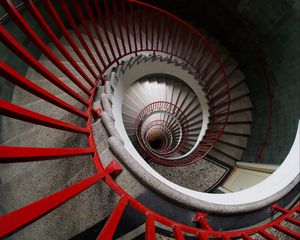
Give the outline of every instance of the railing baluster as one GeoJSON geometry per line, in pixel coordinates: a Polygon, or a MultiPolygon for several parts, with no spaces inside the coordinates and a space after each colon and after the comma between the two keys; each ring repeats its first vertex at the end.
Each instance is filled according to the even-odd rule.
{"type": "Polygon", "coordinates": [[[83,191],[102,179],[106,174],[102,172],[95,175],[84,180],[80,182],[70,186],[60,191],[50,195],[49,196],[35,202],[12,212],[0,217],[0,225],[5,227],[0,227],[0,237],[2,237],[17,230],[25,225],[37,220],[45,214],[51,211],[59,206],[63,203],[82,192],[83,191]]]}
{"type": "MultiPolygon", "coordinates": [[[[54,75],[37,60],[21,45],[0,25],[0,36],[2,40],[2,42],[18,56],[29,65],[43,76],[56,86],[86,106],[88,105],[88,101],[86,100],[73,90],[65,84],[59,79],[54,75]]],[[[90,92],[87,93],[90,95],[90,92]]]]}
{"type": "Polygon", "coordinates": [[[62,130],[69,131],[77,133],[82,133],[89,134],[88,130],[84,128],[62,121],[43,115],[26,109],[1,99],[0,100],[0,115],[2,115],[20,120],[36,124],[54,128],[62,130]]]}
{"type": "Polygon", "coordinates": [[[137,7],[138,17],[139,33],[140,46],[140,50],[143,50],[143,34],[142,29],[143,23],[142,12],[141,7],[139,4],[137,7]]]}
{"type": "Polygon", "coordinates": [[[108,63],[104,65],[106,66],[113,62],[112,61],[107,51],[102,38],[99,31],[95,18],[93,14],[93,12],[88,1],[90,0],[84,0],[84,4],[87,11],[89,17],[91,21],[95,32],[97,36],[97,38],[100,43],[102,49],[105,55],[105,59],[108,63]]]}
{"type": "Polygon", "coordinates": [[[102,56],[102,55],[99,50],[95,42],[94,37],[93,37],[88,25],[83,15],[81,10],[81,6],[79,6],[79,4],[77,0],[73,0],[73,4],[81,22],[84,29],[88,37],[88,38],[92,45],[99,59],[102,64],[103,68],[100,72],[102,72],[103,69],[105,69],[106,65],[102,56]]]}
{"type": "Polygon", "coordinates": [[[82,111],[63,101],[59,98],[48,92],[42,88],[28,80],[10,67],[1,61],[0,62],[0,74],[5,78],[16,85],[37,96],[40,98],[45,100],[67,111],[87,119],[88,117],[87,113],[83,112],[82,111]]]}
{"type": "Polygon", "coordinates": [[[300,239],[300,234],[283,226],[282,226],[279,224],[275,224],[272,226],[281,232],[295,239],[300,239]]]}
{"type": "Polygon", "coordinates": [[[175,29],[172,43],[171,44],[171,48],[170,52],[172,55],[176,55],[175,51],[174,53],[175,45],[175,44],[177,40],[178,27],[179,29],[178,23],[174,23],[175,27],[175,29]]]}
{"type": "Polygon", "coordinates": [[[62,158],[70,156],[87,155],[95,153],[95,149],[87,148],[49,148],[29,147],[25,147],[5,146],[0,146],[0,163],[24,162],[46,160],[53,159],[62,158]]]}
{"type": "Polygon", "coordinates": [[[180,55],[179,54],[180,48],[182,52],[181,44],[183,41],[184,38],[186,42],[186,38],[184,34],[185,32],[183,27],[179,26],[179,31],[178,35],[179,35],[176,47],[177,48],[175,52],[176,57],[177,56],[182,56],[180,55]]]}
{"type": "Polygon", "coordinates": [[[137,47],[137,43],[136,28],[135,19],[134,8],[133,4],[130,4],[130,5],[131,21],[133,33],[134,38],[135,54],[137,55],[138,48],[137,47]]]}
{"type": "Polygon", "coordinates": [[[194,38],[193,32],[189,32],[189,36],[186,40],[187,42],[189,38],[189,42],[186,46],[186,48],[185,50],[183,46],[181,54],[182,55],[184,54],[183,60],[184,59],[187,63],[188,64],[190,63],[187,60],[187,56],[192,55],[193,50],[192,49],[192,45],[194,38]],[[184,49],[185,51],[183,51],[184,49]],[[183,53],[185,52],[185,54],[183,53]]]}
{"type": "MultiPolygon", "coordinates": [[[[51,16],[54,21],[60,30],[63,35],[66,39],[74,51],[83,63],[85,66],[93,76],[96,79],[98,76],[87,60],[79,49],[77,45],[66,28],[62,21],[58,15],[55,9],[51,3],[51,2],[47,0],[43,0],[43,2],[48,12],[51,16]]],[[[91,87],[94,83],[88,78],[86,78],[91,87]]]]}
{"type": "Polygon", "coordinates": [[[170,52],[171,54],[171,51],[169,51],[169,48],[171,40],[173,29],[174,24],[171,24],[171,20],[170,18],[169,25],[168,30],[169,30],[168,34],[168,38],[167,45],[165,50],[166,52],[170,52]]]}
{"type": "Polygon", "coordinates": [[[65,1],[66,0],[61,0],[60,3],[60,4],[65,15],[72,29],[75,33],[81,44],[84,49],[95,66],[99,72],[101,72],[101,68],[94,56],[89,48],[78,27],[65,1]]]}
{"type": "Polygon", "coordinates": [[[110,37],[109,37],[107,29],[102,12],[102,9],[100,8],[100,4],[98,0],[95,0],[94,3],[99,20],[107,42],[109,46],[109,48],[112,54],[113,58],[113,59],[117,59],[114,49],[112,45],[110,37]]]}
{"type": "Polygon", "coordinates": [[[149,12],[148,8],[145,8],[145,18],[144,16],[145,24],[145,34],[146,38],[145,36],[146,44],[146,50],[149,51],[148,40],[148,14],[149,16],[148,10],[149,12]]]}
{"type": "Polygon", "coordinates": [[[41,52],[42,52],[67,76],[82,90],[87,93],[89,93],[89,90],[73,75],[65,65],[61,63],[60,59],[52,53],[52,52],[39,37],[32,29],[29,25],[24,19],[11,2],[10,0],[6,0],[4,1],[0,1],[0,3],[9,14],[14,21],[25,34],[38,48],[41,52]]]}
{"type": "Polygon", "coordinates": [[[110,25],[110,29],[112,33],[116,48],[117,48],[117,52],[118,52],[120,58],[122,56],[121,53],[118,41],[117,40],[116,32],[114,26],[112,19],[112,16],[110,11],[110,7],[108,3],[108,0],[104,0],[104,5],[106,13],[106,16],[110,25]]]}
{"type": "Polygon", "coordinates": [[[198,222],[201,226],[203,228],[207,230],[211,231],[213,230],[207,221],[206,218],[207,215],[203,213],[199,212],[198,212],[193,219],[193,222],[198,222]]]}
{"type": "Polygon", "coordinates": [[[300,221],[294,218],[288,216],[287,218],[286,216],[286,221],[287,221],[297,226],[300,226],[300,221]]]}
{"type": "Polygon", "coordinates": [[[242,233],[241,236],[243,239],[248,240],[253,240],[248,234],[244,233],[242,233]]]}
{"type": "Polygon", "coordinates": [[[118,30],[119,32],[119,36],[120,36],[123,49],[123,55],[126,55],[127,54],[127,50],[126,50],[124,38],[122,30],[122,26],[121,26],[119,13],[118,8],[116,1],[117,0],[113,0],[114,15],[115,15],[117,23],[118,30]]]}
{"type": "Polygon", "coordinates": [[[231,239],[228,235],[224,234],[221,235],[222,240],[230,240],[231,239]]]}
{"type": "Polygon", "coordinates": [[[164,51],[165,39],[166,34],[167,30],[167,28],[169,20],[166,15],[165,17],[164,15],[163,19],[164,25],[162,35],[163,33],[162,40],[160,51],[164,51]]]}
{"type": "Polygon", "coordinates": [[[150,15],[152,16],[151,19],[151,51],[154,51],[155,50],[154,45],[154,27],[155,17],[153,11],[151,11],[150,15]]]}
{"type": "Polygon", "coordinates": [[[157,25],[157,39],[156,43],[157,41],[156,46],[157,44],[156,49],[157,50],[159,50],[159,45],[160,35],[161,27],[160,29],[161,21],[161,16],[162,15],[158,14],[157,19],[158,20],[157,25]]]}
{"type": "Polygon", "coordinates": [[[208,240],[208,238],[206,234],[202,231],[201,230],[198,234],[198,239],[201,240],[208,240]]]}
{"type": "Polygon", "coordinates": [[[24,2],[26,6],[31,12],[33,16],[40,25],[42,29],[53,42],[55,45],[66,58],[71,64],[80,74],[92,87],[93,83],[89,76],[85,73],[79,65],[69,53],[56,36],[43,17],[40,12],[31,0],[24,0],[24,2]]]}
{"type": "Polygon", "coordinates": [[[277,238],[272,235],[264,230],[259,230],[258,233],[265,238],[269,240],[277,240],[277,238]]]}
{"type": "Polygon", "coordinates": [[[124,21],[126,33],[129,49],[129,53],[133,52],[132,51],[131,41],[130,36],[128,24],[128,17],[127,8],[126,1],[124,0],[122,0],[122,10],[124,21]]]}
{"type": "Polygon", "coordinates": [[[126,196],[122,196],[114,210],[110,216],[102,230],[97,238],[99,240],[104,240],[102,239],[110,240],[112,239],[119,222],[122,216],[128,202],[128,198],[126,196]]]}
{"type": "Polygon", "coordinates": [[[173,230],[174,236],[176,240],[184,240],[185,239],[183,234],[180,229],[176,224],[173,228],[173,230]]]}
{"type": "Polygon", "coordinates": [[[148,215],[147,213],[146,220],[146,227],[145,236],[145,240],[154,240],[156,239],[155,234],[155,226],[154,217],[150,212],[148,215]]]}

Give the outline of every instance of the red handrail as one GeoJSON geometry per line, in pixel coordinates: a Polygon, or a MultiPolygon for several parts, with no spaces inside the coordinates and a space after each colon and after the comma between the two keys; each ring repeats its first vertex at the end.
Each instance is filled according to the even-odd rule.
{"type": "Polygon", "coordinates": [[[183,149],[188,138],[189,131],[188,130],[188,121],[185,115],[179,107],[172,103],[164,101],[157,101],[152,103],[151,103],[146,106],[141,110],[136,118],[135,124],[136,134],[137,139],[140,145],[145,152],[145,153],[149,155],[153,161],[162,164],[172,166],[176,166],[180,164],[181,160],[173,160],[171,161],[166,159],[170,158],[183,149]],[[145,144],[143,140],[144,138],[142,131],[143,125],[143,121],[149,116],[158,111],[162,111],[170,114],[179,121],[182,131],[182,139],[179,140],[177,146],[169,151],[165,152],[160,152],[158,155],[152,152],[145,144]]]}
{"type": "MultiPolygon", "coordinates": [[[[102,12],[104,8],[109,14],[111,7],[106,1],[104,6],[100,6],[100,2],[96,0],[93,2],[104,33],[105,40],[100,34],[93,18],[91,18],[93,26],[103,51],[108,57],[108,49],[113,57],[108,63],[102,62],[102,69],[92,54],[64,1],[62,10],[71,24],[88,55],[99,71],[99,75],[90,65],[68,32],[66,26],[58,14],[54,6],[47,0],[42,0],[47,11],[74,51],[87,68],[87,72],[77,65],[67,53],[62,43],[58,41],[42,18],[43,17],[29,0],[25,0],[28,11],[41,21],[40,27],[52,40],[79,74],[83,76],[91,88],[89,89],[66,67],[33,30],[10,0],[2,0],[0,4],[6,9],[10,17],[47,58],[67,76],[88,96],[88,100],[83,100],[73,93],[72,89],[62,83],[45,67],[39,64],[29,52],[22,48],[20,44],[11,44],[8,39],[14,40],[7,34],[2,34],[1,41],[13,51],[21,59],[55,85],[61,88],[69,95],[81,101],[87,107],[86,112],[67,103],[32,82],[17,72],[4,62],[0,63],[1,76],[14,83],[25,90],[59,107],[86,119],[86,127],[80,127],[49,117],[23,109],[1,100],[1,114],[54,128],[83,133],[88,135],[88,148],[44,148],[30,147],[0,146],[0,163],[36,161],[78,155],[91,155],[97,171],[95,175],[78,183],[24,207],[6,214],[0,217],[0,237],[6,236],[36,220],[97,182],[103,179],[106,184],[121,198],[114,211],[98,238],[103,239],[110,239],[114,232],[127,204],[146,216],[146,236],[150,239],[154,239],[155,231],[155,221],[173,229],[176,239],[184,239],[184,233],[197,235],[201,240],[210,237],[220,237],[227,240],[236,237],[248,239],[250,235],[257,233],[272,238],[271,234],[266,232],[267,228],[273,227],[290,236],[300,238],[298,233],[286,230],[278,224],[285,220],[299,226],[299,221],[293,218],[293,214],[300,211],[299,204],[289,210],[275,205],[274,210],[280,211],[281,215],[266,224],[248,229],[233,231],[215,231],[207,226],[203,217],[201,219],[202,228],[195,228],[175,222],[158,214],[140,203],[123,190],[113,179],[110,175],[120,174],[120,168],[113,160],[108,167],[104,169],[95,144],[91,125],[94,117],[99,117],[100,109],[93,109],[92,105],[97,85],[104,80],[103,76],[110,67],[119,63],[122,58],[147,51],[154,53],[165,53],[184,61],[196,71],[203,67],[203,59],[197,58],[197,54],[207,48],[219,66],[218,70],[223,75],[224,85],[228,91],[226,108],[214,113],[216,117],[224,112],[223,121],[225,125],[208,131],[206,143],[210,146],[217,141],[226,124],[228,117],[230,98],[229,87],[225,72],[221,62],[213,49],[204,37],[196,29],[177,17],[163,10],[145,3],[133,0],[122,0],[122,10],[131,27],[125,26],[127,39],[120,36],[121,31],[115,33],[113,37],[117,46],[116,38],[122,39],[122,43],[130,46],[130,51],[116,56],[102,12]],[[143,9],[149,14],[159,14],[165,24],[162,43],[168,34],[167,47],[166,49],[163,42],[160,50],[158,44],[154,50],[154,41],[159,41],[159,35],[152,41],[149,49],[147,38],[146,47],[140,42],[140,49],[136,48],[139,39],[136,35],[136,27],[135,16],[141,17],[143,9]],[[173,22],[178,26],[183,27],[191,33],[191,41],[190,45],[199,46],[197,51],[182,56],[178,55],[181,41],[165,31],[169,22],[173,22]],[[129,36],[131,32],[134,36],[134,43],[129,36]],[[127,16],[129,8],[131,13],[131,18],[127,16]],[[208,136],[213,136],[210,143],[208,136]],[[93,77],[87,77],[89,72],[93,77]]],[[[145,18],[146,23],[139,29],[140,37],[144,28],[148,36],[148,22],[145,18]]],[[[114,16],[107,14],[110,22],[114,16]]],[[[206,76],[211,68],[206,66],[206,76]]],[[[213,111],[214,99],[210,98],[213,111]]],[[[1,33],[5,33],[5,28],[1,26],[1,33]]],[[[90,17],[94,14],[87,9],[90,17]]],[[[204,84],[210,79],[202,79],[204,84]]],[[[209,85],[206,90],[211,94],[209,85]]]]}

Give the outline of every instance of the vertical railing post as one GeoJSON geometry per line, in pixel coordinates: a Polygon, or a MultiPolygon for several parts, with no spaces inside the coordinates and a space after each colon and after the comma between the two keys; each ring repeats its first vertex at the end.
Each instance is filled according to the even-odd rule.
{"type": "Polygon", "coordinates": [[[115,45],[117,49],[118,55],[120,57],[122,56],[119,44],[118,42],[116,33],[115,28],[113,22],[113,16],[111,15],[110,6],[108,2],[108,0],[104,0],[104,5],[106,13],[106,16],[110,25],[110,29],[112,33],[115,45]]]}
{"type": "Polygon", "coordinates": [[[137,47],[137,43],[136,28],[135,17],[134,10],[134,6],[135,5],[131,4],[130,5],[131,21],[133,33],[134,39],[135,54],[137,57],[137,51],[138,51],[137,47]]]}
{"type": "Polygon", "coordinates": [[[127,7],[126,2],[125,0],[122,0],[122,9],[124,21],[125,27],[127,38],[129,49],[129,53],[132,53],[132,48],[130,34],[129,32],[128,19],[127,7]]]}
{"type": "Polygon", "coordinates": [[[117,22],[117,26],[118,28],[119,34],[121,41],[123,49],[123,55],[126,55],[127,53],[127,51],[125,45],[124,38],[122,30],[122,26],[121,26],[119,13],[118,8],[118,4],[117,6],[116,0],[113,0],[113,2],[114,14],[117,22]]]}
{"type": "Polygon", "coordinates": [[[146,216],[146,225],[145,240],[154,240],[156,239],[155,234],[155,224],[153,215],[150,213],[149,212],[146,216]]]}
{"type": "Polygon", "coordinates": [[[117,228],[119,222],[122,216],[128,202],[128,198],[126,196],[122,196],[117,205],[110,216],[106,222],[105,226],[103,228],[97,238],[97,240],[111,240],[117,228]]]}
{"type": "MultiPolygon", "coordinates": [[[[107,29],[102,12],[102,9],[100,8],[100,4],[98,0],[94,0],[94,3],[97,15],[98,15],[98,19],[99,21],[106,39],[107,44],[108,42],[109,48],[109,49],[113,57],[113,59],[117,59],[116,54],[113,47],[109,36],[108,33],[107,29]]],[[[117,63],[119,63],[118,60],[117,63]]]]}

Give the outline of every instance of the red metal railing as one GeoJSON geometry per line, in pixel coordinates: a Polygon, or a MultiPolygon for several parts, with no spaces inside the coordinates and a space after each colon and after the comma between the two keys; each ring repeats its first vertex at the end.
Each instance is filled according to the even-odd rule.
{"type": "Polygon", "coordinates": [[[163,154],[168,153],[170,149],[172,149],[176,147],[176,142],[179,138],[180,132],[179,134],[180,128],[171,127],[172,125],[170,121],[162,120],[154,120],[147,124],[144,131],[144,134],[142,134],[143,139],[146,139],[145,143],[146,143],[148,148],[150,147],[152,151],[153,151],[158,154],[160,153],[163,154]],[[155,134],[156,132],[161,133],[164,141],[164,144],[158,149],[153,149],[149,144],[149,136],[153,133],[155,134]]]}
{"type": "MultiPolygon", "coordinates": [[[[135,124],[136,136],[140,146],[144,149],[145,153],[146,153],[150,156],[152,160],[158,163],[166,165],[175,166],[180,164],[180,160],[171,160],[172,156],[178,153],[183,149],[188,138],[189,133],[188,126],[188,121],[184,113],[176,105],[169,102],[163,101],[157,101],[148,105],[141,110],[138,115],[136,119],[135,124]],[[170,120],[177,119],[179,125],[182,132],[182,135],[180,139],[178,139],[178,143],[171,149],[165,152],[161,152],[157,154],[150,150],[145,143],[144,138],[145,128],[144,123],[148,117],[157,112],[161,112],[165,113],[170,114],[171,118],[169,116],[166,122],[167,125],[170,124],[170,120]]],[[[172,129],[172,125],[168,127],[172,129]]]]}
{"type": "MultiPolygon", "coordinates": [[[[44,77],[48,81],[79,102],[84,106],[84,110],[77,108],[26,78],[9,66],[8,62],[1,61],[0,68],[1,76],[29,93],[38,97],[85,120],[85,127],[66,122],[28,110],[1,99],[0,104],[0,115],[52,128],[88,135],[88,147],[82,148],[50,148],[15,146],[0,146],[0,163],[26,162],[67,157],[78,155],[90,155],[97,170],[96,174],[80,182],[0,217],[0,237],[3,237],[35,221],[94,184],[102,180],[121,198],[97,239],[112,239],[117,226],[126,206],[130,205],[139,212],[146,216],[146,239],[155,239],[155,223],[158,222],[173,229],[174,234],[176,239],[184,239],[184,233],[193,234],[204,240],[210,237],[220,237],[225,240],[237,237],[248,239],[250,235],[257,233],[269,239],[276,239],[266,229],[272,227],[294,238],[300,238],[299,234],[280,225],[285,220],[299,226],[299,221],[293,217],[294,212],[299,212],[299,204],[290,210],[274,205],[274,210],[279,211],[282,215],[268,223],[257,227],[236,231],[219,232],[212,229],[201,214],[196,216],[195,221],[200,222],[201,228],[194,228],[175,222],[156,213],[144,206],[125,192],[113,179],[113,175],[121,173],[121,168],[113,161],[104,169],[96,148],[91,125],[94,118],[99,118],[101,109],[93,109],[92,105],[97,85],[105,81],[103,77],[107,69],[114,65],[118,64],[123,57],[135,55],[148,50],[154,54],[165,53],[182,60],[197,72],[210,97],[211,84],[217,76],[221,76],[224,80],[224,86],[229,89],[222,64],[205,38],[191,26],[175,16],[156,7],[133,0],[120,1],[112,0],[112,6],[107,0],[102,4],[98,1],[82,0],[83,6],[78,6],[79,1],[73,1],[74,12],[69,11],[69,7],[64,0],[59,1],[64,18],[60,17],[53,1],[45,0],[38,3],[43,5],[57,28],[85,67],[77,63],[74,56],[69,54],[64,45],[51,28],[35,3],[30,0],[23,0],[25,8],[21,11],[28,11],[33,17],[40,28],[82,78],[74,74],[52,51],[42,39],[39,34],[34,31],[14,4],[9,0],[0,1],[8,16],[4,18],[13,22],[47,59],[81,90],[81,94],[77,94],[72,87],[66,84],[58,78],[46,67],[37,61],[30,52],[18,42],[4,25],[0,26],[1,42],[22,61],[44,77]],[[219,64],[217,72],[209,72],[212,68],[212,63],[205,64],[199,53],[205,49],[209,50],[211,61],[219,64]],[[160,33],[155,36],[155,14],[159,16],[160,33]],[[81,11],[84,6],[91,24],[87,23],[81,11]],[[198,47],[197,51],[182,50],[186,45],[198,47]],[[67,29],[67,22],[72,29],[79,42],[75,42],[75,38],[67,29]],[[123,14],[125,29],[120,28],[120,13],[123,14]],[[191,36],[185,39],[178,39],[186,30],[191,36]],[[88,39],[82,33],[77,24],[78,18],[88,39]],[[144,34],[153,41],[144,43],[143,39],[144,34]],[[113,31],[110,37],[108,31],[108,24],[113,31]],[[161,42],[161,46],[155,46],[154,42],[161,42]],[[92,39],[95,35],[99,44],[92,39]],[[166,30],[174,27],[175,31],[166,30]],[[80,49],[85,49],[85,56],[80,49]],[[116,28],[112,20],[116,20],[116,28]],[[201,68],[206,71],[200,73],[201,68]],[[108,18],[106,22],[103,16],[108,18]],[[149,31],[149,22],[151,27],[149,31]]],[[[224,106],[216,106],[213,97],[210,98],[213,119],[211,127],[218,119],[218,115],[229,111],[230,96],[229,92],[224,106]]],[[[215,139],[207,144],[215,143],[225,126],[209,130],[207,135],[215,139]]],[[[223,121],[227,122],[227,114],[223,121]]]]}

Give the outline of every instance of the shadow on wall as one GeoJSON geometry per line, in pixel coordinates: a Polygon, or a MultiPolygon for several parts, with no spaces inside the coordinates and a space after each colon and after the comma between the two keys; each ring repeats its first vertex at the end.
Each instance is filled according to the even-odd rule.
{"type": "Polygon", "coordinates": [[[171,5],[169,0],[156,1],[148,0],[147,2],[157,5],[179,16],[189,22],[207,30],[210,34],[220,39],[223,45],[230,50],[232,54],[240,63],[240,67],[247,77],[247,84],[250,90],[250,96],[254,105],[253,112],[254,117],[252,125],[252,131],[248,141],[248,147],[244,153],[242,161],[249,162],[257,162],[271,164],[281,164],[287,155],[295,137],[300,111],[299,77],[300,73],[299,63],[300,57],[300,46],[299,42],[300,28],[300,2],[296,0],[251,1],[247,0],[194,0],[188,1],[174,0],[171,5]],[[261,160],[256,158],[264,139],[265,134],[269,124],[269,107],[268,90],[263,68],[260,62],[261,59],[253,49],[253,42],[262,53],[267,63],[272,86],[273,97],[272,128],[261,160]],[[240,21],[235,21],[236,16],[251,34],[253,41],[251,42],[244,29],[240,28],[240,21]],[[221,6],[226,6],[223,10],[221,6]]]}

